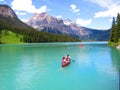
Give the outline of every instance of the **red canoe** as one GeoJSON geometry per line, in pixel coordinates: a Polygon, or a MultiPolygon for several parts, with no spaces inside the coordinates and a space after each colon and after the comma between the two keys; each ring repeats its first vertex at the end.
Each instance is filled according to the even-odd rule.
{"type": "Polygon", "coordinates": [[[71,62],[65,63],[62,62],[62,67],[68,66],[70,63],[71,62]]]}

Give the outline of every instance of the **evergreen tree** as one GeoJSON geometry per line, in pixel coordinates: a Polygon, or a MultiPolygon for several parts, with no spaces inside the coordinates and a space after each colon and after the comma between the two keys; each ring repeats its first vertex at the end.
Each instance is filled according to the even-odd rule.
{"type": "Polygon", "coordinates": [[[120,14],[118,12],[117,21],[117,25],[116,38],[116,42],[118,42],[120,38],[120,14]]]}
{"type": "Polygon", "coordinates": [[[120,14],[118,13],[116,20],[116,22],[114,17],[113,20],[111,29],[110,38],[110,42],[113,42],[114,44],[119,43],[120,39],[120,14]]]}
{"type": "Polygon", "coordinates": [[[2,30],[0,28],[0,43],[1,45],[1,40],[2,34],[2,30]]]}
{"type": "Polygon", "coordinates": [[[115,18],[113,17],[112,25],[111,29],[110,38],[110,42],[114,42],[115,40],[115,35],[116,27],[115,18]]]}
{"type": "MultiPolygon", "coordinates": [[[[49,42],[64,41],[80,41],[79,39],[68,36],[62,35],[53,34],[46,32],[42,32],[32,28],[29,26],[23,23],[22,23],[18,20],[11,18],[5,17],[0,15],[0,42],[2,41],[1,38],[1,33],[4,29],[5,30],[7,31],[3,32],[4,35],[8,35],[9,34],[8,31],[10,31],[16,33],[16,36],[21,35],[22,35],[22,38],[20,40],[24,42],[31,43],[36,43],[45,42],[49,42]]],[[[51,27],[47,27],[42,30],[44,31],[54,29],[51,27]]]]}

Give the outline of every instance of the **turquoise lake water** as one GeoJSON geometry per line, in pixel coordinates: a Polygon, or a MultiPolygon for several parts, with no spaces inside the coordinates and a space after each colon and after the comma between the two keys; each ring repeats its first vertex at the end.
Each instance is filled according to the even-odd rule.
{"type": "Polygon", "coordinates": [[[120,74],[119,70],[120,66],[120,51],[115,48],[108,47],[106,42],[85,42],[81,43],[54,43],[36,44],[32,44],[12,45],[7,45],[1,44],[0,47],[0,90],[119,90],[119,78],[120,74]],[[67,55],[68,53],[71,57],[71,58],[75,60],[75,62],[70,62],[72,63],[68,66],[63,68],[61,66],[61,60],[63,56],[67,55]]]}

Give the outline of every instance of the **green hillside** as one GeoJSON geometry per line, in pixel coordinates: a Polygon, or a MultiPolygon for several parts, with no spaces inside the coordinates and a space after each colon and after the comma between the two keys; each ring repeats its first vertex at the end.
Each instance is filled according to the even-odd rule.
{"type": "Polygon", "coordinates": [[[1,33],[1,38],[0,38],[2,43],[9,44],[19,44],[24,43],[22,40],[23,36],[12,32],[11,31],[3,30],[1,33]]]}
{"type": "MultiPolygon", "coordinates": [[[[27,43],[34,43],[49,42],[72,42],[81,41],[78,39],[74,38],[70,36],[64,35],[51,34],[46,32],[42,32],[35,29],[30,26],[28,26],[28,25],[24,23],[16,17],[15,18],[13,14],[13,17],[9,16],[9,14],[9,13],[8,14],[8,15],[5,16],[4,13],[1,12],[0,17],[0,43],[24,43],[22,42],[27,43]],[[4,33],[7,32],[7,34],[4,33]],[[7,31],[4,31],[5,30],[7,31]]],[[[2,7],[6,7],[5,12],[6,12],[10,12],[11,11],[8,11],[10,7],[5,5],[0,5],[1,10],[2,9],[2,7]]],[[[4,11],[4,9],[2,10],[0,11],[4,11]]],[[[13,13],[10,14],[11,15],[13,13]]]]}

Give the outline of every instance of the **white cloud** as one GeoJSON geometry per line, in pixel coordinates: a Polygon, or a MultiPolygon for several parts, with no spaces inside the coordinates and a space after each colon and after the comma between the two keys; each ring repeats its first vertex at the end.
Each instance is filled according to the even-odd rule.
{"type": "Polygon", "coordinates": [[[118,1],[120,0],[88,0],[91,1],[93,3],[100,5],[99,6],[108,8],[115,3],[120,3],[118,1]]]}
{"type": "Polygon", "coordinates": [[[26,13],[24,12],[18,12],[17,10],[16,14],[19,15],[26,15],[26,13]]]}
{"type": "Polygon", "coordinates": [[[73,13],[76,13],[80,11],[80,9],[77,9],[73,10],[73,13]]]}
{"type": "Polygon", "coordinates": [[[28,22],[28,19],[19,19],[22,21],[26,23],[28,22]]]}
{"type": "Polygon", "coordinates": [[[5,0],[0,0],[2,2],[5,0]]]}
{"type": "Polygon", "coordinates": [[[38,9],[32,4],[32,0],[13,0],[12,4],[11,2],[12,8],[12,9],[20,11],[25,11],[29,13],[39,13],[48,11],[51,9],[48,9],[46,5],[44,5],[38,9]]]}
{"type": "Polygon", "coordinates": [[[58,19],[61,19],[62,17],[63,16],[59,15],[55,17],[58,19]]]}
{"type": "Polygon", "coordinates": [[[76,24],[77,24],[81,26],[85,26],[89,25],[92,21],[92,19],[84,20],[79,18],[76,20],[76,24]]]}
{"type": "Polygon", "coordinates": [[[71,4],[71,6],[70,4],[71,10],[75,10],[77,8],[75,4],[71,4]]]}
{"type": "Polygon", "coordinates": [[[4,0],[0,0],[1,3],[6,4],[6,1],[4,0]]]}
{"type": "Polygon", "coordinates": [[[109,22],[112,22],[113,21],[112,17],[110,20],[109,18],[109,22]]]}
{"type": "Polygon", "coordinates": [[[71,7],[71,11],[74,13],[76,13],[80,11],[80,8],[79,10],[75,4],[71,4],[70,7],[71,7]]]}
{"type": "Polygon", "coordinates": [[[120,1],[118,0],[88,0],[94,3],[99,5],[100,6],[104,8],[106,8],[106,10],[104,11],[99,11],[95,13],[94,18],[108,17],[116,17],[119,12],[120,14],[120,1]]]}
{"type": "Polygon", "coordinates": [[[94,18],[107,17],[116,17],[119,12],[120,14],[120,6],[116,6],[116,7],[111,8],[105,11],[100,11],[96,13],[95,14],[94,18]]]}

